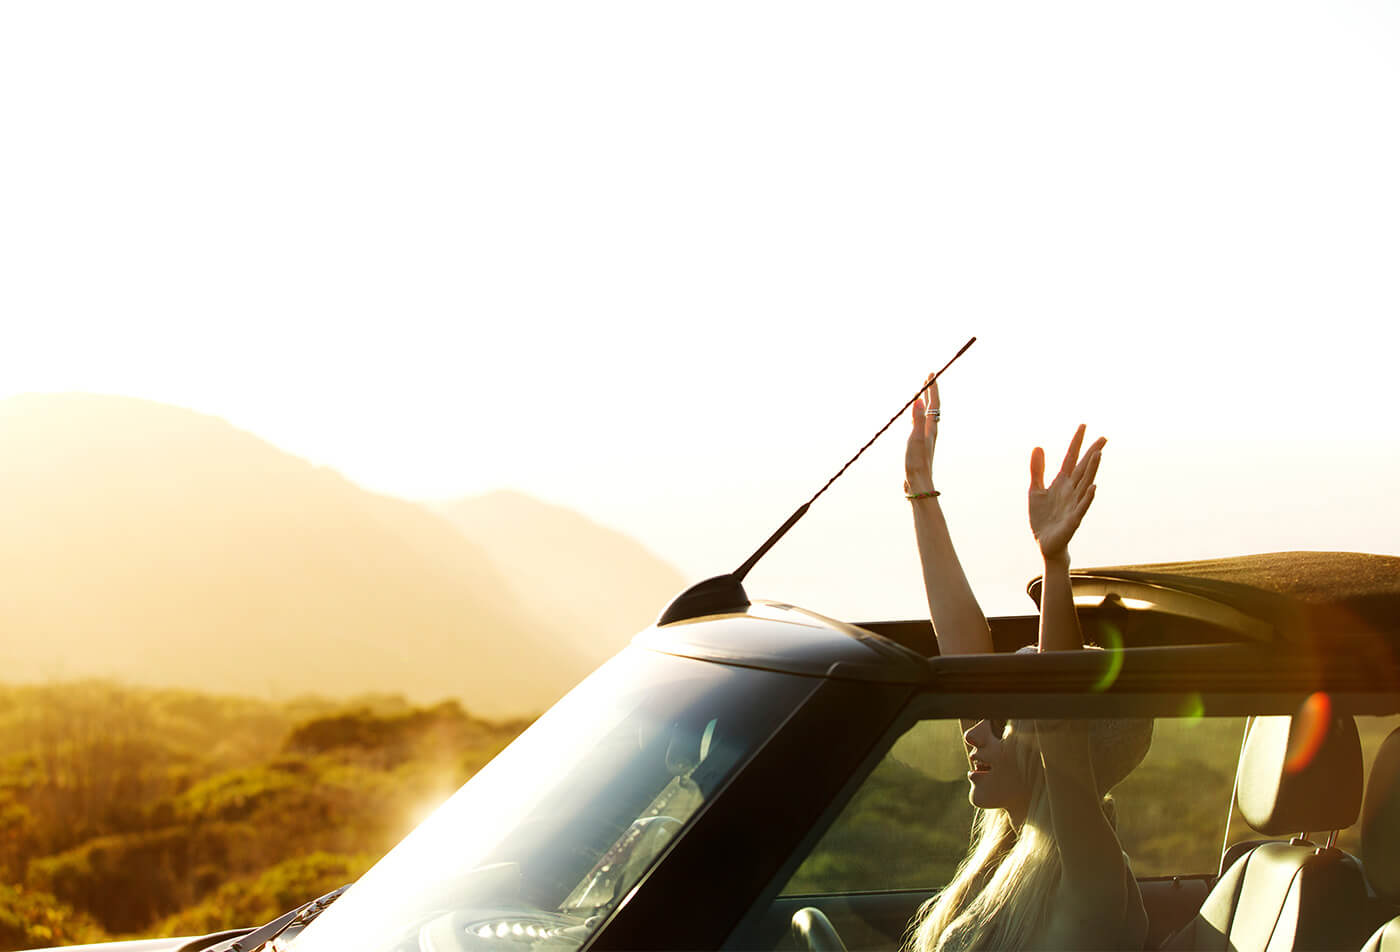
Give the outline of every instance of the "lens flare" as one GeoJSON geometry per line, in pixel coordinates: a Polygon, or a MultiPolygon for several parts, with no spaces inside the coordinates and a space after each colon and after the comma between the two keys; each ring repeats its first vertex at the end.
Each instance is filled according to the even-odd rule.
{"type": "Polygon", "coordinates": [[[1295,773],[1305,768],[1316,756],[1327,736],[1332,720],[1332,705],[1329,695],[1324,692],[1315,692],[1304,701],[1294,719],[1294,727],[1284,765],[1285,772],[1295,773]]]}
{"type": "Polygon", "coordinates": [[[1105,651],[1098,653],[1104,660],[1104,670],[1092,686],[1092,690],[1099,692],[1105,691],[1114,684],[1121,671],[1123,660],[1120,650],[1123,646],[1123,639],[1117,628],[1111,624],[1104,624],[1102,631],[1105,651]]]}
{"type": "Polygon", "coordinates": [[[1178,716],[1189,726],[1193,726],[1204,719],[1205,707],[1203,699],[1199,693],[1192,693],[1185,698],[1178,716]]]}

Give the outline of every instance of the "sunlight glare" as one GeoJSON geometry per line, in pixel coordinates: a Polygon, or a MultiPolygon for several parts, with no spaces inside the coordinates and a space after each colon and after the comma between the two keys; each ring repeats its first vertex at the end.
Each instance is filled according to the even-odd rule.
{"type": "Polygon", "coordinates": [[[1295,773],[1305,768],[1318,753],[1329,732],[1332,719],[1332,703],[1329,695],[1324,692],[1315,692],[1304,701],[1295,717],[1296,732],[1290,739],[1290,748],[1285,759],[1284,768],[1287,773],[1295,773]]]}
{"type": "Polygon", "coordinates": [[[1205,715],[1205,708],[1202,696],[1196,692],[1192,692],[1184,701],[1179,717],[1183,721],[1189,726],[1193,726],[1203,720],[1205,715]]]}
{"type": "Polygon", "coordinates": [[[1106,690],[1114,684],[1121,671],[1123,663],[1123,656],[1121,652],[1124,643],[1121,634],[1116,627],[1107,623],[1103,628],[1103,640],[1107,643],[1101,646],[1105,650],[1101,652],[1105,662],[1105,669],[1093,686],[1094,692],[1101,692],[1106,690]]]}

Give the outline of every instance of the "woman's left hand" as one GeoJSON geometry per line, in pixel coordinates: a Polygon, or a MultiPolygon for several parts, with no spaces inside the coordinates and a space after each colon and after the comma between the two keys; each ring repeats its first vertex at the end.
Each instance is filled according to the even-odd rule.
{"type": "Polygon", "coordinates": [[[1031,529],[1046,560],[1068,558],[1067,546],[1081,522],[1093,499],[1095,491],[1094,479],[1106,439],[1101,437],[1094,442],[1080,459],[1080,451],[1086,428],[1081,424],[1070,444],[1060,470],[1048,488],[1044,485],[1045,456],[1043,448],[1037,447],[1033,450],[1030,463],[1031,481],[1028,496],[1028,506],[1031,529]]]}
{"type": "Polygon", "coordinates": [[[904,487],[906,493],[926,493],[934,490],[931,468],[937,436],[938,423],[941,404],[935,375],[930,373],[926,379],[926,388],[914,402],[912,408],[912,429],[907,443],[905,469],[906,475],[904,487]]]}

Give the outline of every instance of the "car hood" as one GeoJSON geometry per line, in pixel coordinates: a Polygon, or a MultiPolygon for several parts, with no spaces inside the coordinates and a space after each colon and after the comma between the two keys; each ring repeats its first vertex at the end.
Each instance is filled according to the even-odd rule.
{"type": "Polygon", "coordinates": [[[152,939],[76,945],[31,950],[27,952],[173,952],[189,942],[195,937],[186,936],[174,938],[152,939]]]}

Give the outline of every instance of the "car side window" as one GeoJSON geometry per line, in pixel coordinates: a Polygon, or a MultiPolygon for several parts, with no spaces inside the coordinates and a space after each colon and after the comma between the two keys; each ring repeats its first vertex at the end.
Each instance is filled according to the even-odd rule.
{"type": "Polygon", "coordinates": [[[918,889],[948,882],[968,848],[973,810],[968,799],[967,761],[958,720],[945,719],[918,722],[902,735],[866,779],[780,892],[783,896],[877,890],[918,889]]]}
{"type": "Polygon", "coordinates": [[[1151,746],[1144,760],[1112,792],[1118,837],[1138,879],[1177,876],[1213,875],[1218,869],[1246,720],[1242,717],[1156,718],[1151,746]]]}
{"type": "MultiPolygon", "coordinates": [[[[946,719],[916,722],[887,752],[781,890],[783,896],[911,889],[932,890],[948,882],[968,850],[973,810],[968,799],[968,765],[958,720],[946,719]]],[[[1118,837],[1138,878],[1213,874],[1218,866],[1246,718],[1157,718],[1148,755],[1112,792],[1118,837]]]]}

